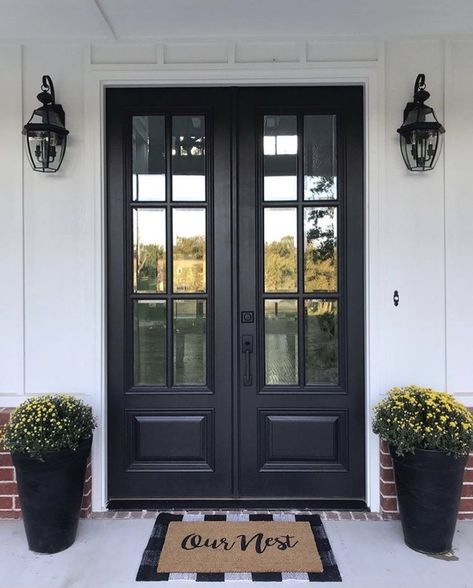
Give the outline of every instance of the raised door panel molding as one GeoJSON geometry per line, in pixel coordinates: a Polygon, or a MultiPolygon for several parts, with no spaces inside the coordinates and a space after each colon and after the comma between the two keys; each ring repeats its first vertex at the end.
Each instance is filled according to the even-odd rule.
{"type": "Polygon", "coordinates": [[[196,470],[213,471],[214,461],[213,410],[184,411],[134,411],[127,411],[127,435],[129,439],[128,470],[138,471],[183,471],[196,470]]]}
{"type": "Polygon", "coordinates": [[[346,448],[347,420],[346,411],[320,410],[283,410],[277,411],[260,410],[258,419],[259,431],[259,445],[260,471],[301,471],[346,470],[347,456],[346,448]]]}

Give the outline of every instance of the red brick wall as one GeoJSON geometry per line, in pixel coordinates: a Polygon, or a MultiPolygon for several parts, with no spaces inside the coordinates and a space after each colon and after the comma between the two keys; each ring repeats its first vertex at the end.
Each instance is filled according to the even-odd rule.
{"type": "MultiPolygon", "coordinates": [[[[17,518],[21,518],[21,509],[19,501],[15,472],[10,455],[0,443],[0,519],[17,518]]],[[[90,516],[92,510],[91,503],[91,483],[92,485],[90,459],[87,466],[86,479],[84,489],[84,493],[81,510],[81,517],[86,517],[90,516]]],[[[12,409],[8,408],[0,408],[0,427],[6,424],[9,420],[12,409]]]]}
{"type": "MultiPolygon", "coordinates": [[[[399,517],[397,497],[392,461],[387,444],[381,440],[380,447],[380,511],[384,518],[389,519],[399,517]]],[[[471,451],[467,464],[465,472],[459,515],[460,519],[473,519],[473,452],[471,451]]]]}

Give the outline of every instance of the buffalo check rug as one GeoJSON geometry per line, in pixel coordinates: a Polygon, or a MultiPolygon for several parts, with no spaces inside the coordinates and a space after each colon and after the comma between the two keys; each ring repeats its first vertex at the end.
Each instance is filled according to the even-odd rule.
{"type": "Polygon", "coordinates": [[[217,515],[160,513],[156,520],[136,577],[136,581],[184,581],[197,582],[260,581],[281,582],[294,580],[312,582],[341,581],[341,577],[322,523],[318,515],[264,514],[250,514],[236,513],[217,515]]]}

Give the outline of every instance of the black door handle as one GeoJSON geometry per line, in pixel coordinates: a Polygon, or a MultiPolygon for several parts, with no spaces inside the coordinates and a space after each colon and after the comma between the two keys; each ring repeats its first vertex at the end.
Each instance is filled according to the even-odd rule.
{"type": "Polygon", "coordinates": [[[242,351],[244,355],[244,371],[243,380],[244,386],[252,386],[251,361],[250,354],[253,353],[253,335],[242,335],[242,351]]]}

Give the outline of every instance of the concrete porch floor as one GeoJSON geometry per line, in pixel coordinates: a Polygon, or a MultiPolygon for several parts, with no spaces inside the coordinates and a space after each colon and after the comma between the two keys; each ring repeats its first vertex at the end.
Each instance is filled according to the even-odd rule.
{"type": "MultiPolygon", "coordinates": [[[[91,520],[81,520],[76,543],[66,551],[53,555],[39,555],[28,551],[22,521],[0,521],[0,588],[123,588],[144,586],[150,583],[135,583],[135,576],[153,525],[154,520],[91,520]]],[[[347,588],[415,588],[424,586],[428,588],[471,588],[473,584],[473,522],[459,522],[454,541],[454,549],[459,561],[444,561],[417,553],[407,548],[403,543],[400,523],[396,521],[323,521],[343,579],[342,583],[332,584],[347,588]]],[[[190,582],[170,582],[174,586],[180,585],[190,587],[190,582]]],[[[267,588],[281,587],[280,583],[266,583],[267,588]]],[[[247,582],[237,582],[237,587],[248,586],[247,582]]],[[[285,582],[284,584],[300,585],[302,582],[285,582]]],[[[165,588],[165,583],[154,583],[165,588]]]]}

